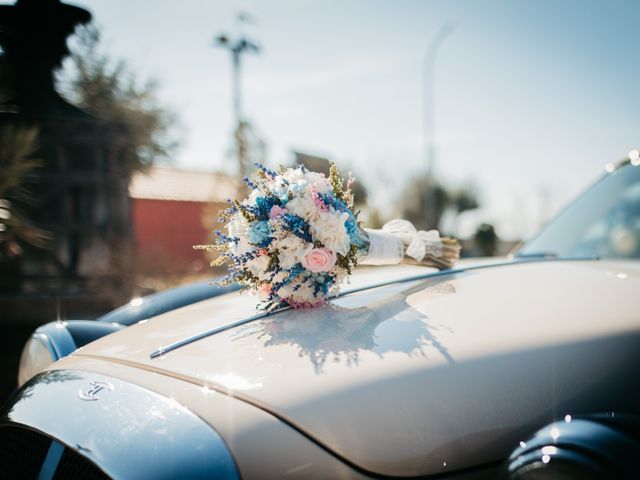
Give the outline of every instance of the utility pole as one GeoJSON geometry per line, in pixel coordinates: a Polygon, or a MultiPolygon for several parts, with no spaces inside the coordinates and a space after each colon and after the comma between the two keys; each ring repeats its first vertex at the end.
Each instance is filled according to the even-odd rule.
{"type": "Polygon", "coordinates": [[[426,221],[429,228],[438,228],[437,222],[436,187],[436,161],[437,151],[435,137],[435,70],[437,55],[441,46],[446,38],[453,32],[454,28],[453,24],[446,24],[437,31],[430,40],[424,53],[423,60],[423,160],[427,168],[428,192],[425,208],[426,221]]]}
{"type": "MultiPolygon", "coordinates": [[[[245,37],[239,27],[237,36],[233,38],[224,33],[219,35],[215,39],[215,45],[225,48],[231,53],[232,67],[233,114],[234,114],[235,129],[234,136],[236,144],[236,156],[240,172],[242,176],[247,175],[250,169],[249,163],[247,143],[247,133],[248,123],[243,116],[242,103],[241,64],[242,53],[259,53],[260,49],[258,45],[245,37]]],[[[248,23],[250,17],[244,13],[237,14],[236,20],[241,27],[241,23],[248,23]]]]}
{"type": "Polygon", "coordinates": [[[423,60],[423,110],[423,154],[428,173],[430,177],[435,175],[436,152],[435,131],[435,70],[437,55],[441,46],[446,38],[453,32],[454,26],[449,23],[438,30],[431,39],[425,50],[423,60]]]}

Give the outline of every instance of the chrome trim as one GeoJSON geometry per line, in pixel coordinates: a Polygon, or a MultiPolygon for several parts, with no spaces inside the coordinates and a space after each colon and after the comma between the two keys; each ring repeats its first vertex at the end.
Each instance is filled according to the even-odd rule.
{"type": "Polygon", "coordinates": [[[51,354],[54,361],[67,356],[88,342],[122,329],[124,327],[118,324],[108,324],[94,321],[84,320],[74,320],[62,321],[58,320],[39,326],[35,331],[34,336],[39,334],[41,339],[46,338],[47,347],[51,354]]]}
{"type": "Polygon", "coordinates": [[[76,344],[73,340],[73,338],[67,329],[66,322],[51,322],[41,326],[34,332],[33,337],[37,336],[41,339],[46,338],[47,347],[54,361],[65,357],[76,350],[76,344]]]}
{"type": "MultiPolygon", "coordinates": [[[[50,339],[47,335],[36,330],[36,331],[31,334],[30,340],[37,340],[41,342],[47,350],[51,358],[52,362],[53,362],[59,359],[57,355],[56,349],[54,348],[53,344],[50,339]]],[[[23,347],[24,348],[29,341],[29,339],[23,347]]]]}
{"type": "Polygon", "coordinates": [[[67,328],[66,322],[58,321],[39,326],[34,335],[40,335],[40,338],[45,337],[47,346],[51,354],[54,361],[64,357],[76,350],[76,345],[70,333],[67,328]]]}
{"type": "Polygon", "coordinates": [[[600,478],[632,479],[637,477],[637,454],[640,447],[639,433],[640,419],[635,415],[610,413],[604,414],[595,414],[576,417],[567,414],[564,421],[556,421],[539,430],[530,439],[520,442],[520,446],[513,451],[506,463],[505,477],[521,479],[525,472],[536,478],[554,478],[560,471],[563,478],[600,478]]]}
{"type": "Polygon", "coordinates": [[[49,480],[53,479],[56,470],[64,452],[65,446],[55,441],[52,441],[38,476],[38,480],[49,480]]]}
{"type": "Polygon", "coordinates": [[[71,370],[52,370],[34,377],[16,394],[0,421],[0,436],[5,426],[21,426],[41,432],[88,459],[113,478],[215,478],[240,479],[235,462],[224,441],[212,427],[174,400],[121,380],[96,373],[71,370]],[[81,401],[77,393],[87,389],[91,384],[97,385],[110,385],[114,389],[99,397],[100,401],[81,401]]]}
{"type": "Polygon", "coordinates": [[[250,317],[238,320],[221,326],[206,330],[200,333],[196,334],[163,347],[161,347],[149,355],[150,359],[160,357],[171,351],[175,350],[181,347],[226,330],[263,318],[272,314],[288,310],[292,307],[289,306],[284,306],[270,312],[263,312],[250,317]]]}
{"type": "Polygon", "coordinates": [[[82,390],[82,389],[78,391],[78,396],[81,400],[88,401],[96,401],[101,398],[97,395],[104,390],[111,391],[114,389],[113,385],[107,382],[96,381],[89,382],[91,388],[87,390],[82,390]]]}
{"type": "MultiPolygon", "coordinates": [[[[562,258],[535,257],[531,258],[512,258],[493,263],[483,264],[461,268],[457,268],[425,273],[400,279],[394,279],[347,290],[336,294],[328,298],[331,300],[351,294],[399,283],[404,283],[435,278],[448,275],[454,275],[484,268],[507,266],[518,264],[547,262],[550,261],[576,261],[595,260],[592,258],[562,258]]],[[[177,341],[166,346],[162,346],[149,354],[149,358],[152,359],[163,356],[172,351],[207,337],[266,317],[281,312],[291,309],[292,307],[286,305],[268,312],[262,312],[252,316],[209,329],[177,341]]]]}

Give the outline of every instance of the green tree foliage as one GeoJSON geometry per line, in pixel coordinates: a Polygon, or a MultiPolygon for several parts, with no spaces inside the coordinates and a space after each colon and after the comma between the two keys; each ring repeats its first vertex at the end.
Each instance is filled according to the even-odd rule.
{"type": "Polygon", "coordinates": [[[479,207],[476,191],[471,185],[466,187],[457,189],[452,191],[449,195],[449,202],[451,207],[458,214],[469,210],[473,210],[479,207]]]}
{"type": "Polygon", "coordinates": [[[478,226],[474,235],[474,241],[479,255],[484,256],[493,256],[496,254],[497,246],[499,238],[495,231],[494,226],[483,222],[482,224],[478,226]]]}
{"type": "Polygon", "coordinates": [[[419,229],[425,229],[438,228],[441,218],[445,210],[449,203],[449,195],[447,189],[439,183],[434,181],[425,175],[414,177],[408,184],[403,193],[400,203],[401,217],[411,222],[419,229]]]}
{"type": "Polygon", "coordinates": [[[37,149],[37,129],[12,126],[8,125],[0,128],[0,196],[0,260],[21,256],[24,245],[30,245],[41,248],[46,246],[50,238],[48,232],[36,227],[28,220],[27,213],[29,209],[37,203],[34,193],[36,186],[36,179],[35,170],[42,166],[42,162],[32,156],[37,149]]]}
{"type": "Polygon", "coordinates": [[[450,208],[458,214],[479,207],[477,197],[473,188],[467,187],[453,190],[424,174],[413,178],[406,187],[400,202],[400,207],[402,218],[409,220],[418,228],[423,229],[439,228],[440,222],[445,211],[450,208]]]}
{"type": "Polygon", "coordinates": [[[78,28],[72,45],[70,59],[58,77],[59,90],[72,103],[102,119],[121,125],[126,130],[130,154],[130,172],[143,170],[155,162],[170,159],[178,144],[175,133],[176,117],[171,111],[159,104],[157,93],[158,84],[154,81],[138,82],[125,60],[114,61],[100,49],[100,30],[92,24],[78,28]]]}

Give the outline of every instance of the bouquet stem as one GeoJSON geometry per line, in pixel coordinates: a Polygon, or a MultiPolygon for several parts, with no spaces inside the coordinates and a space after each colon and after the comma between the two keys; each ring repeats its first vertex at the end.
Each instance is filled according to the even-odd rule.
{"type": "Polygon", "coordinates": [[[385,224],[381,230],[362,229],[363,247],[359,249],[358,264],[370,265],[410,264],[428,266],[443,269],[451,268],[459,258],[461,248],[458,240],[448,237],[440,237],[438,230],[418,231],[409,221],[396,219],[385,224]]]}

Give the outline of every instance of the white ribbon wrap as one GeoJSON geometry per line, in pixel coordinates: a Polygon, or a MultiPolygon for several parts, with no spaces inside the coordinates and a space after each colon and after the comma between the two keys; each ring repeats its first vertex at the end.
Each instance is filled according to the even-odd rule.
{"type": "Polygon", "coordinates": [[[367,254],[359,263],[365,265],[389,265],[401,263],[405,254],[420,263],[428,254],[438,258],[442,256],[442,243],[438,230],[418,231],[409,221],[397,219],[385,224],[381,230],[365,229],[369,239],[369,248],[367,254]]]}
{"type": "Polygon", "coordinates": [[[404,245],[402,240],[392,235],[381,230],[365,229],[369,239],[369,248],[366,257],[358,261],[359,264],[370,265],[392,265],[401,263],[404,256],[404,245]]]}
{"type": "Polygon", "coordinates": [[[442,256],[442,243],[438,230],[432,230],[426,231],[422,230],[418,231],[412,223],[406,220],[394,219],[384,225],[382,229],[383,231],[401,239],[406,248],[405,254],[410,257],[419,262],[423,260],[428,254],[438,258],[442,256]]]}

